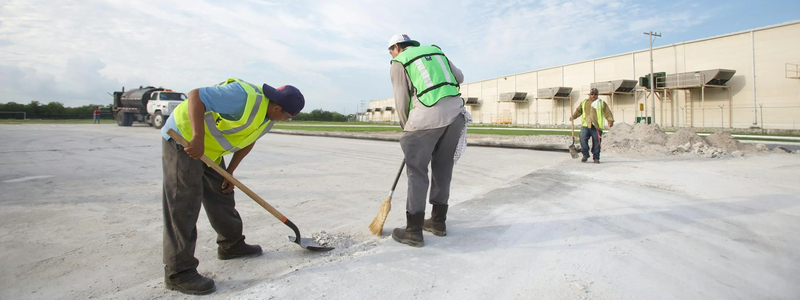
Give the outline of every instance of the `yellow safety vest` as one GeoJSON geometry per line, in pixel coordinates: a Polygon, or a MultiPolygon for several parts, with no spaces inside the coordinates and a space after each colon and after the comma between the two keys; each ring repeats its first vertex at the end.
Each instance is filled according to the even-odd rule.
{"type": "MultiPolygon", "coordinates": [[[[596,108],[597,119],[598,125],[600,130],[603,130],[604,116],[604,109],[603,107],[604,103],[599,99],[598,99],[594,102],[598,102],[597,109],[596,108]]],[[[585,119],[585,115],[587,110],[586,104],[588,100],[589,99],[585,99],[581,104],[582,108],[582,114],[581,116],[582,126],[589,128],[591,127],[591,124],[587,124],[585,119]]]]}
{"type": "MultiPolygon", "coordinates": [[[[264,97],[260,87],[236,78],[231,78],[224,82],[217,85],[220,86],[235,83],[239,83],[247,94],[247,101],[242,116],[237,120],[229,120],[222,118],[220,114],[212,111],[205,112],[204,117],[205,128],[204,143],[205,147],[204,154],[219,164],[223,156],[233,153],[252,144],[271,129],[274,123],[271,119],[265,122],[269,99],[264,97]]],[[[192,137],[192,129],[188,114],[188,100],[176,107],[173,113],[177,126],[182,136],[189,141],[192,137]]]]}

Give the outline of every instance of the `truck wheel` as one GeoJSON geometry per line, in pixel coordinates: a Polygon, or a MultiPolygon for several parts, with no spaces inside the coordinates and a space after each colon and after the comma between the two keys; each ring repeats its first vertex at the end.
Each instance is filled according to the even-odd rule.
{"type": "Polygon", "coordinates": [[[152,123],[155,129],[161,129],[164,125],[165,120],[161,112],[159,111],[155,113],[153,118],[152,123]]]}
{"type": "Polygon", "coordinates": [[[125,126],[124,123],[125,123],[124,116],[125,114],[121,112],[118,112],[115,117],[116,121],[119,127],[120,126],[125,126]]]}
{"type": "Polygon", "coordinates": [[[125,113],[124,116],[124,125],[122,126],[130,126],[134,123],[135,119],[134,120],[134,115],[129,113],[125,113]]]}
{"type": "Polygon", "coordinates": [[[117,112],[116,119],[118,126],[131,126],[133,122],[133,121],[130,114],[121,112],[117,112]]]}

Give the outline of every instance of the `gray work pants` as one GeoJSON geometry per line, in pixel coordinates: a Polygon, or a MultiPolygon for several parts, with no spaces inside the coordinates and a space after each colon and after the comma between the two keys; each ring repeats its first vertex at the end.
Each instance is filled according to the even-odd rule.
{"type": "MultiPolygon", "coordinates": [[[[237,242],[245,240],[242,234],[242,220],[235,208],[234,194],[221,194],[221,186],[224,178],[200,160],[195,160],[188,156],[181,146],[171,139],[167,141],[162,139],[163,193],[162,197],[164,221],[163,248],[163,262],[165,266],[165,276],[172,279],[190,277],[195,274],[199,262],[194,255],[197,237],[197,222],[201,206],[204,207],[211,225],[218,234],[217,241],[219,247],[226,249],[237,242]]],[[[219,166],[225,168],[224,159],[219,166]]]]}
{"type": "Polygon", "coordinates": [[[401,147],[405,155],[408,181],[408,187],[406,211],[410,214],[425,212],[429,186],[428,165],[431,165],[430,198],[430,204],[447,204],[449,199],[451,181],[454,164],[454,156],[458,141],[465,122],[463,115],[459,114],[451,124],[445,127],[434,129],[408,132],[404,132],[400,140],[401,147]]]}

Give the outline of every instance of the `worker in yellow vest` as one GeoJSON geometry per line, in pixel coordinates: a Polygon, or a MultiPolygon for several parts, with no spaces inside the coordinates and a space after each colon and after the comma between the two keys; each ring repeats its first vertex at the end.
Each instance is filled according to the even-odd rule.
{"type": "Polygon", "coordinates": [[[570,122],[579,116],[581,117],[581,126],[580,137],[581,151],[583,156],[580,162],[586,162],[589,157],[589,152],[588,139],[592,138],[592,144],[591,151],[594,163],[600,163],[600,158],[601,142],[603,126],[603,119],[608,120],[608,128],[613,127],[614,122],[613,115],[608,105],[603,101],[598,98],[598,89],[591,88],[588,99],[582,101],[570,118],[570,122]]]}
{"type": "Polygon", "coordinates": [[[197,237],[196,224],[202,203],[212,227],[217,232],[218,258],[222,260],[261,255],[262,251],[260,246],[245,243],[242,220],[235,208],[234,185],[200,160],[204,154],[232,174],[242,160],[252,149],[256,140],[268,132],[276,121],[284,121],[298,114],[304,107],[304,97],[297,88],[287,85],[276,89],[266,84],[257,86],[233,77],[217,85],[195,89],[189,92],[188,99],[180,104],[169,117],[162,129],[163,194],[162,198],[164,223],[163,254],[166,288],[189,294],[208,294],[215,291],[214,281],[197,273],[198,260],[194,256],[197,237]],[[190,142],[187,148],[183,147],[166,134],[169,129],[173,129],[190,142]],[[226,166],[223,156],[232,154],[230,163],[226,166]]]}
{"type": "Polygon", "coordinates": [[[408,181],[408,198],[406,204],[407,227],[393,229],[392,236],[395,241],[415,247],[424,247],[422,231],[428,231],[437,236],[446,236],[445,224],[450,192],[450,184],[461,134],[465,129],[467,118],[463,100],[460,96],[459,84],[464,80],[463,74],[443,53],[437,46],[425,46],[403,34],[397,34],[389,39],[389,52],[392,57],[390,75],[393,88],[396,109],[403,132],[400,142],[406,161],[408,181]],[[426,198],[432,204],[431,219],[425,219],[426,198]],[[428,165],[431,165],[431,180],[428,179],[428,165]]]}

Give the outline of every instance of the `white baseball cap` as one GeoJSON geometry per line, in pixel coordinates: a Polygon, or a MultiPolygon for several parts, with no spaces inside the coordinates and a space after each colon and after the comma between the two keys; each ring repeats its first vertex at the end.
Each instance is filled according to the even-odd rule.
{"type": "Polygon", "coordinates": [[[390,38],[388,46],[389,48],[396,44],[401,43],[406,43],[410,44],[414,46],[418,46],[421,44],[420,43],[416,41],[411,39],[407,34],[396,34],[390,38]]]}

